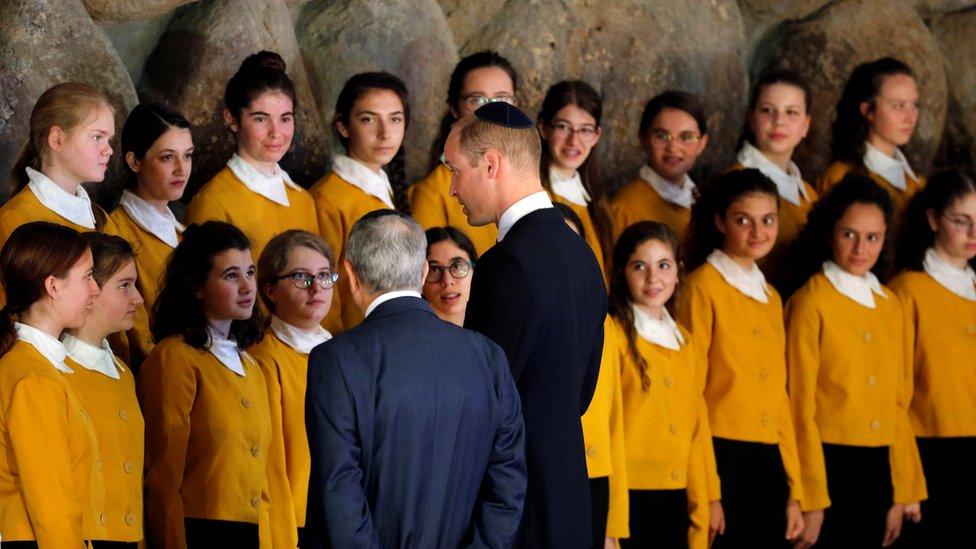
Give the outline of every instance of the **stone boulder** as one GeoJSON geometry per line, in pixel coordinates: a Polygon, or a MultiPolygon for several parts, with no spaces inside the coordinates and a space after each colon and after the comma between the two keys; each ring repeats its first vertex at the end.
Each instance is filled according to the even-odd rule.
{"type": "Polygon", "coordinates": [[[98,21],[121,22],[147,19],[155,17],[170,11],[180,6],[197,0],[83,0],[84,4],[92,18],[98,21]]]}
{"type": "Polygon", "coordinates": [[[689,0],[681,3],[664,0],[632,0],[596,3],[580,0],[509,1],[500,15],[487,22],[462,46],[462,55],[491,47],[510,59],[521,75],[520,104],[530,116],[535,117],[548,87],[564,79],[583,79],[603,94],[604,104],[603,134],[598,149],[607,183],[612,189],[635,175],[644,158],[637,139],[639,121],[645,102],[665,89],[683,89],[698,95],[706,110],[711,143],[700,160],[700,172],[706,175],[726,168],[733,159],[733,147],[743,120],[746,89],[745,44],[742,17],[736,2],[729,0],[689,0]],[[518,23],[537,20],[540,14],[545,14],[545,24],[533,25],[518,23]]]}
{"type": "Polygon", "coordinates": [[[836,103],[851,72],[859,64],[887,56],[895,57],[907,63],[915,73],[920,94],[921,110],[916,133],[906,150],[919,173],[927,173],[941,139],[946,112],[946,77],[938,47],[932,34],[911,6],[901,0],[839,0],[811,19],[785,25],[767,41],[765,49],[768,56],[753,67],[755,75],[763,68],[777,64],[794,69],[807,77],[813,89],[812,124],[811,132],[797,153],[797,161],[809,180],[818,176],[829,162],[830,127],[836,103]]]}
{"type": "Polygon", "coordinates": [[[223,167],[236,148],[233,136],[224,124],[222,116],[225,86],[246,57],[261,50],[278,52],[287,64],[287,73],[294,82],[297,94],[296,127],[292,147],[281,163],[297,183],[308,185],[321,176],[328,165],[325,133],[298,48],[288,10],[283,0],[214,0],[184,6],[175,13],[154,51],[146,63],[139,90],[144,99],[167,103],[182,113],[192,124],[196,150],[190,188],[184,200],[223,167]]]}
{"type": "MultiPolygon", "coordinates": [[[[127,113],[137,102],[134,86],[122,62],[102,30],[92,21],[80,0],[7,0],[0,3],[0,91],[0,163],[0,181],[6,182],[16,158],[27,138],[29,117],[36,100],[49,87],[65,81],[81,81],[103,90],[117,108],[116,126],[119,131],[127,113]]],[[[105,183],[94,188],[96,199],[111,201],[112,189],[120,179],[121,167],[115,154],[105,183]]],[[[0,186],[0,202],[6,200],[10,191],[5,184],[0,186]]]]}
{"type": "Polygon", "coordinates": [[[486,21],[491,21],[499,16],[504,16],[502,11],[506,4],[507,0],[483,0],[475,2],[468,0],[438,0],[440,5],[453,33],[455,43],[462,49],[464,44],[484,26],[486,21]]]}
{"type": "MultiPolygon", "coordinates": [[[[410,99],[411,120],[404,143],[408,179],[418,179],[426,174],[428,155],[446,107],[444,103],[449,76],[458,59],[447,22],[436,0],[335,0],[331,2],[313,2],[303,7],[297,27],[298,40],[311,77],[312,88],[318,102],[321,117],[327,125],[331,123],[338,95],[347,79],[355,74],[370,71],[387,71],[401,78],[406,84],[410,99]]],[[[341,147],[336,140],[332,150],[341,151],[341,147]]]]}
{"type": "Polygon", "coordinates": [[[772,23],[801,19],[810,15],[830,2],[830,0],[797,0],[786,2],[774,0],[737,0],[744,17],[757,22],[772,23]]]}
{"type": "Polygon", "coordinates": [[[973,92],[976,87],[976,65],[972,62],[976,55],[976,34],[972,33],[976,25],[976,9],[967,12],[943,16],[933,23],[932,32],[938,39],[944,58],[948,88],[948,100],[947,119],[942,151],[939,160],[942,165],[962,164],[972,166],[976,155],[976,96],[973,92]]]}
{"type": "Polygon", "coordinates": [[[923,17],[933,16],[939,14],[961,11],[976,6],[976,0],[909,0],[909,3],[914,6],[923,17]]]}

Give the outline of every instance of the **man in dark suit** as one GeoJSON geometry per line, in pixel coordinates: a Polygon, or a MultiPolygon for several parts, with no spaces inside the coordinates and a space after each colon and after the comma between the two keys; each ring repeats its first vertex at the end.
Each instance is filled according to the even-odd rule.
{"type": "Polygon", "coordinates": [[[304,547],[370,548],[510,547],[515,541],[525,495],[524,432],[518,396],[503,350],[483,336],[439,320],[418,293],[428,273],[425,233],[409,216],[383,209],[359,219],[350,232],[344,265],[355,303],[366,317],[363,323],[312,350],[305,408],[311,455],[311,473],[304,547]]]}
{"type": "Polygon", "coordinates": [[[445,161],[452,172],[451,192],[462,204],[471,225],[498,224],[499,242],[480,258],[473,278],[465,325],[486,335],[505,349],[520,395],[525,423],[528,490],[518,542],[520,546],[567,548],[589,547],[592,543],[590,497],[580,419],[592,396],[599,371],[607,297],[603,277],[590,247],[569,229],[543,189],[539,178],[540,138],[531,120],[515,107],[501,102],[490,103],[456,124],[445,145],[445,161]]]}

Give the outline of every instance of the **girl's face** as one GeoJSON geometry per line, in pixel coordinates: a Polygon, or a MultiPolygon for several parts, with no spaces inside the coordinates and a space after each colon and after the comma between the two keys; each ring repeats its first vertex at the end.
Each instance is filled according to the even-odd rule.
{"type": "Polygon", "coordinates": [[[442,318],[453,317],[464,313],[470,294],[471,283],[473,270],[470,266],[470,256],[451,240],[444,240],[430,246],[427,258],[430,269],[428,273],[428,279],[440,277],[436,282],[425,281],[423,288],[423,295],[437,314],[442,318]],[[469,274],[461,278],[456,278],[455,273],[451,273],[451,265],[460,265],[453,270],[463,270],[469,274]]]}
{"type": "Polygon", "coordinates": [[[683,110],[667,108],[661,111],[653,121],[646,133],[641,138],[641,144],[646,154],[650,167],[660,176],[672,182],[682,182],[685,176],[694,166],[695,162],[706,146],[708,141],[707,135],[702,135],[697,122],[692,116],[683,110]]]}
{"type": "Polygon", "coordinates": [[[265,295],[274,305],[275,315],[291,325],[308,330],[314,329],[325,317],[331,308],[334,288],[332,280],[333,267],[327,257],[315,250],[304,246],[297,246],[288,253],[285,267],[277,276],[282,278],[264,286],[265,295]],[[307,288],[300,288],[297,283],[310,284],[307,288]],[[329,288],[322,288],[323,283],[329,288]]]}
{"type": "MultiPolygon", "coordinates": [[[[237,138],[237,152],[245,160],[257,166],[276,164],[290,148],[295,129],[293,100],[287,95],[278,91],[266,91],[253,100],[250,105],[241,110],[240,119],[235,121],[230,118],[230,125],[237,138]]],[[[230,117],[228,110],[224,117],[230,117]]]]}
{"type": "Polygon", "coordinates": [[[53,284],[55,290],[52,294],[54,300],[53,307],[61,316],[61,322],[65,329],[75,329],[83,327],[92,311],[94,297],[99,296],[99,289],[92,276],[93,260],[91,250],[86,250],[82,257],[70,268],[65,278],[49,277],[48,284],[49,289],[53,284]]]}
{"type": "Polygon", "coordinates": [[[883,212],[876,204],[853,203],[849,206],[842,217],[835,224],[832,246],[834,262],[847,272],[856,276],[864,276],[876,263],[884,246],[886,225],[883,212]]]}
{"type": "Polygon", "coordinates": [[[179,200],[182,196],[191,172],[194,148],[190,129],[171,127],[159,137],[147,151],[142,160],[137,159],[133,153],[127,153],[126,161],[136,174],[139,195],[147,200],[171,202],[179,200]]]}
{"type": "Polygon", "coordinates": [[[355,100],[347,122],[337,121],[337,128],[341,135],[349,140],[347,149],[349,156],[368,166],[372,170],[377,172],[385,165],[391,162],[401,146],[406,127],[406,118],[404,106],[400,98],[394,91],[385,89],[371,89],[355,100]]]}
{"type": "Polygon", "coordinates": [[[673,248],[667,243],[654,238],[640,244],[630,256],[625,267],[625,275],[632,302],[647,311],[655,318],[660,318],[666,304],[674,293],[678,283],[678,268],[673,248]]]}
{"type": "Polygon", "coordinates": [[[765,154],[776,157],[791,157],[795,148],[806,136],[810,127],[811,119],[807,112],[807,107],[804,93],[802,89],[793,85],[782,83],[774,83],[763,87],[758,97],[755,107],[749,114],[749,124],[755,139],[754,145],[765,154]]]}
{"type": "Polygon", "coordinates": [[[255,300],[255,267],[249,249],[239,250],[231,248],[213,256],[211,269],[203,286],[197,295],[202,299],[204,314],[210,322],[241,320],[246,320],[252,316],[255,300]]]}
{"type": "Polygon", "coordinates": [[[950,203],[941,216],[937,216],[932,209],[928,213],[930,226],[935,233],[935,247],[945,256],[961,261],[969,261],[976,257],[976,229],[973,224],[976,220],[976,193],[970,193],[950,203]]]}
{"type": "Polygon", "coordinates": [[[103,284],[98,296],[94,301],[91,316],[87,323],[96,323],[106,335],[114,333],[127,331],[133,327],[135,313],[139,306],[143,304],[143,300],[136,286],[137,273],[134,260],[130,260],[107,280],[103,284]]]}
{"type": "Polygon", "coordinates": [[[596,120],[590,113],[571,103],[559,110],[549,123],[539,122],[539,129],[551,156],[553,165],[558,169],[569,171],[577,170],[587,159],[592,149],[598,142],[600,135],[600,129],[596,120]]]}
{"type": "Polygon", "coordinates": [[[52,162],[67,181],[56,181],[61,184],[72,185],[89,182],[99,182],[103,180],[113,150],[110,144],[115,132],[114,115],[108,106],[103,104],[84,122],[73,128],[67,129],[55,128],[49,135],[48,143],[52,154],[52,162]]]}
{"type": "Polygon", "coordinates": [[[885,148],[899,147],[908,143],[917,124],[919,112],[919,98],[915,80],[910,76],[902,74],[887,76],[883,81],[873,106],[867,102],[861,104],[861,111],[870,124],[869,141],[885,148]]]}
{"type": "Polygon", "coordinates": [[[778,228],[778,199],[767,194],[755,192],[743,195],[732,202],[724,217],[716,216],[715,221],[718,228],[725,236],[723,250],[732,257],[752,261],[756,261],[766,256],[771,250],[776,240],[778,228]]]}
{"type": "Polygon", "coordinates": [[[481,106],[484,99],[494,99],[516,104],[515,92],[513,83],[507,72],[500,67],[490,66],[470,70],[465,77],[459,97],[458,104],[451,107],[452,115],[457,119],[470,115],[481,106]]]}

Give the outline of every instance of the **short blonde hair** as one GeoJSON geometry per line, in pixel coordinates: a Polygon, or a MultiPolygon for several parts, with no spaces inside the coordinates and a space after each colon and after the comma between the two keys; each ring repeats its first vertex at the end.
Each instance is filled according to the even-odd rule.
{"type": "Polygon", "coordinates": [[[459,132],[460,147],[472,167],[477,165],[481,156],[490,149],[498,150],[517,170],[538,175],[542,149],[540,135],[535,127],[523,128],[511,128],[479,119],[471,114],[455,123],[454,130],[459,132]]]}

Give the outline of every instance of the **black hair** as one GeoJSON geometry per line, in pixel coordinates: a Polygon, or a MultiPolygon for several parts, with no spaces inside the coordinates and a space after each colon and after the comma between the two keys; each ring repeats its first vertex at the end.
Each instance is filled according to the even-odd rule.
{"type": "Polygon", "coordinates": [[[285,62],[279,54],[268,51],[261,51],[247,57],[242,63],[238,70],[228,82],[225,90],[224,101],[226,107],[234,118],[239,120],[241,111],[246,108],[259,96],[268,91],[283,93],[291,99],[294,108],[297,108],[297,97],[294,84],[285,72],[287,67],[285,62]]]}
{"type": "Polygon", "coordinates": [[[476,262],[478,258],[477,252],[471,240],[461,229],[451,226],[445,226],[441,227],[433,227],[425,231],[427,243],[427,254],[430,254],[430,248],[435,244],[445,241],[451,241],[467,254],[471,262],[476,262]]]}
{"type": "MultiPolygon", "coordinates": [[[[903,269],[922,271],[926,251],[934,245],[936,233],[932,230],[928,220],[928,213],[930,209],[936,216],[942,216],[954,202],[976,192],[976,172],[970,168],[940,171],[931,177],[923,188],[912,197],[903,214],[903,218],[900,224],[896,244],[895,260],[898,271],[903,269]]],[[[976,268],[976,257],[968,262],[976,268]]]]}
{"type": "Polygon", "coordinates": [[[639,136],[645,136],[650,129],[655,118],[666,109],[674,109],[683,111],[693,118],[696,122],[702,135],[707,135],[708,131],[706,118],[704,109],[696,96],[688,92],[677,90],[667,90],[649,100],[645,106],[640,120],[639,131],[639,136]]]}
{"type": "Polygon", "coordinates": [[[766,87],[776,84],[784,84],[798,88],[803,91],[805,110],[809,116],[812,104],[812,90],[806,78],[796,71],[785,68],[774,68],[763,73],[753,87],[748,105],[746,118],[743,125],[737,145],[737,149],[741,149],[746,141],[756,146],[756,140],[749,121],[751,113],[755,110],[760,96],[766,87]]]}
{"type": "Polygon", "coordinates": [[[129,114],[123,126],[121,134],[121,155],[129,175],[124,186],[130,190],[136,187],[137,177],[125,160],[127,153],[132,152],[137,159],[142,160],[147,152],[158,139],[171,128],[191,129],[190,123],[179,113],[161,104],[155,103],[139,103],[129,114]]]}

